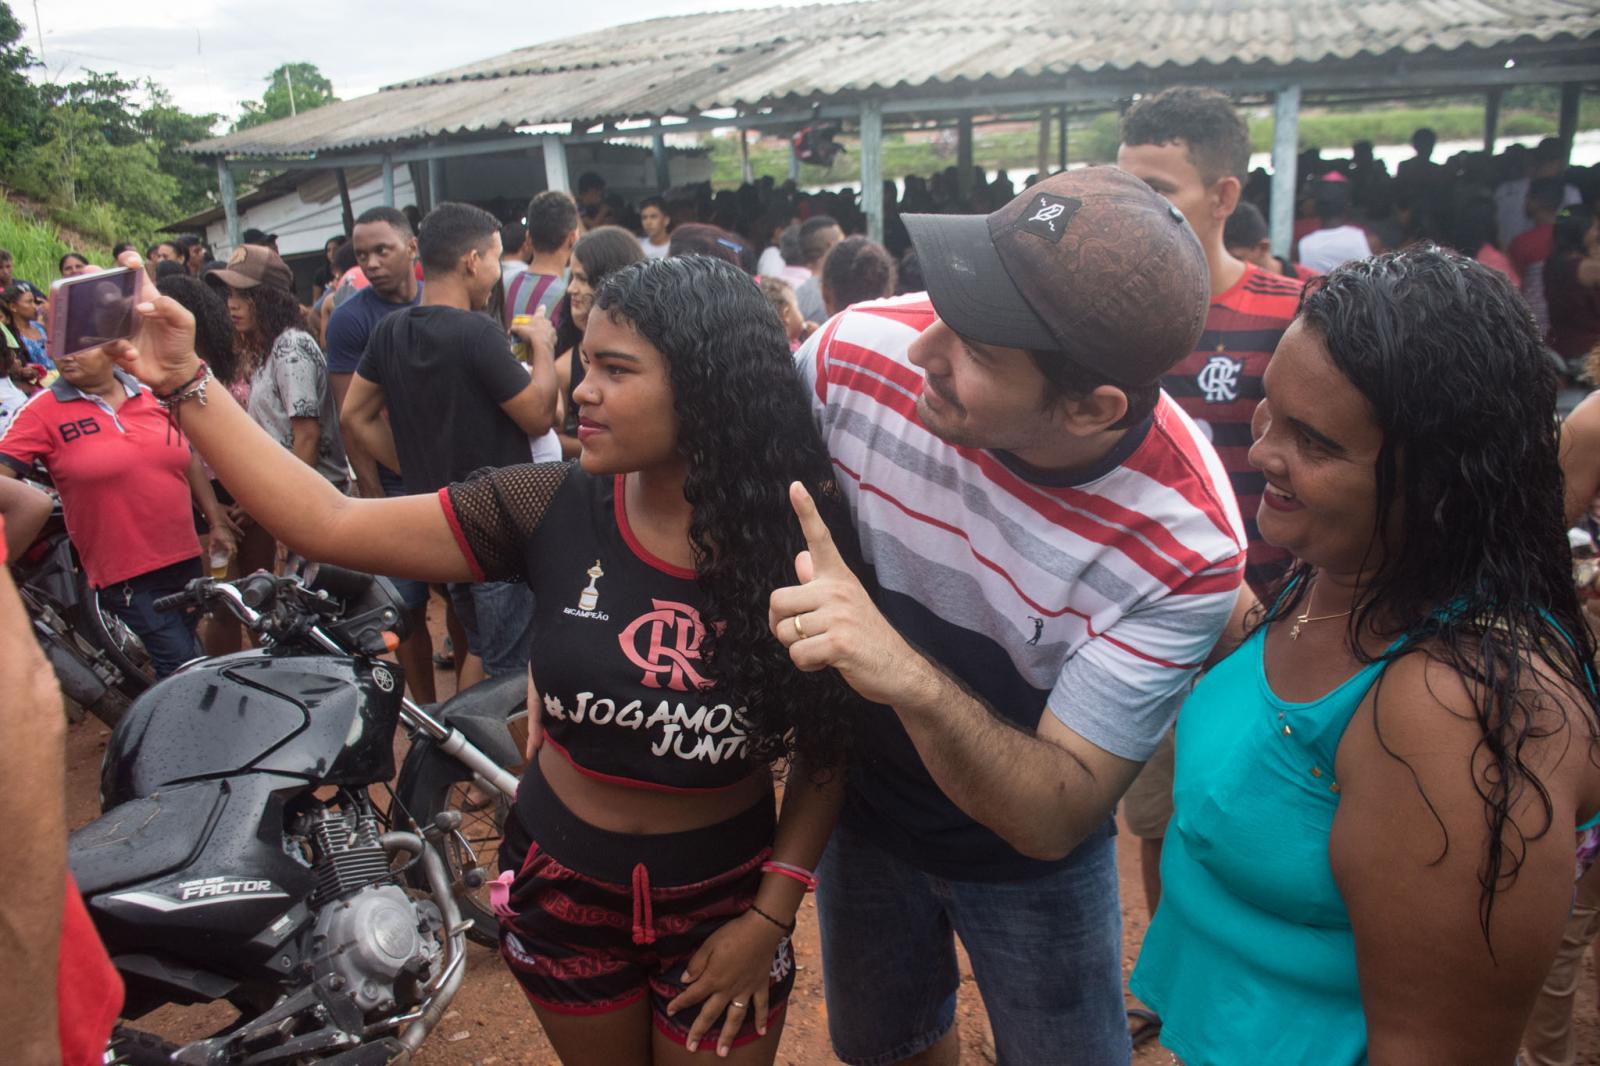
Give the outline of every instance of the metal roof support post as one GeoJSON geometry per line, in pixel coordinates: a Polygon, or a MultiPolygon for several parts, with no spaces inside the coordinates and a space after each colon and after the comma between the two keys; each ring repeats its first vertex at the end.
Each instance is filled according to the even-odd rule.
{"type": "Polygon", "coordinates": [[[957,170],[958,191],[963,201],[970,197],[973,187],[973,132],[971,114],[964,114],[958,119],[957,170]]]}
{"type": "Polygon", "coordinates": [[[559,135],[547,134],[540,137],[545,167],[546,189],[571,193],[567,161],[564,142],[559,135]]]}
{"type": "Polygon", "coordinates": [[[1275,94],[1274,114],[1273,169],[1271,192],[1270,240],[1272,253],[1284,259],[1289,258],[1292,243],[1296,189],[1298,118],[1301,95],[1300,85],[1285,86],[1275,94]]]}
{"type": "Polygon", "coordinates": [[[227,237],[231,248],[238,248],[241,243],[240,221],[234,180],[225,157],[218,157],[217,166],[219,193],[225,213],[227,237]]]}
{"type": "Polygon", "coordinates": [[[663,134],[658,128],[652,138],[652,152],[656,183],[660,191],[664,193],[670,186],[670,167],[663,134]]]}
{"type": "Polygon", "coordinates": [[[395,206],[395,190],[394,167],[392,155],[385,153],[382,162],[383,205],[391,208],[395,206]]]}
{"type": "Polygon", "coordinates": [[[1558,135],[1562,143],[1564,160],[1569,160],[1574,138],[1576,133],[1579,114],[1579,105],[1582,86],[1581,82],[1565,82],[1561,86],[1558,135]]]}
{"type": "Polygon", "coordinates": [[[1040,109],[1038,132],[1037,154],[1035,171],[1041,179],[1048,173],[1049,151],[1051,132],[1051,109],[1047,106],[1040,109]]]}
{"type": "Polygon", "coordinates": [[[748,129],[741,125],[738,130],[741,164],[741,181],[746,184],[753,183],[754,179],[752,167],[749,156],[748,129]]]}
{"type": "Polygon", "coordinates": [[[1058,140],[1058,170],[1065,171],[1067,167],[1068,157],[1068,131],[1069,127],[1068,106],[1063,103],[1058,108],[1059,135],[1058,140]]]}
{"type": "Polygon", "coordinates": [[[431,212],[444,200],[443,189],[443,173],[442,160],[435,156],[431,156],[426,160],[428,193],[427,204],[427,210],[431,212]]]}
{"type": "Polygon", "coordinates": [[[801,163],[793,142],[793,138],[791,135],[790,142],[789,169],[789,181],[798,183],[800,177],[801,163]]]}
{"type": "Polygon", "coordinates": [[[883,116],[881,101],[869,99],[861,104],[860,126],[861,206],[867,220],[868,238],[882,243],[884,233],[883,169],[882,164],[883,116]]]}
{"type": "Polygon", "coordinates": [[[1490,154],[1494,153],[1503,92],[1502,88],[1496,87],[1488,90],[1486,94],[1483,135],[1484,152],[1490,154]]]}

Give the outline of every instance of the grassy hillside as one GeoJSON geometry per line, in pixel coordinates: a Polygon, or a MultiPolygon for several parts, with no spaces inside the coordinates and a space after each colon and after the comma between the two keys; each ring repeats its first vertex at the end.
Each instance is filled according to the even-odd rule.
{"type": "Polygon", "coordinates": [[[67,239],[80,240],[76,234],[63,234],[51,223],[41,221],[24,205],[0,194],[0,247],[11,251],[15,261],[14,277],[27,280],[45,288],[59,276],[58,264],[62,255],[69,251],[78,251],[86,255],[91,261],[101,265],[110,265],[109,248],[98,244],[68,244],[67,239]]]}

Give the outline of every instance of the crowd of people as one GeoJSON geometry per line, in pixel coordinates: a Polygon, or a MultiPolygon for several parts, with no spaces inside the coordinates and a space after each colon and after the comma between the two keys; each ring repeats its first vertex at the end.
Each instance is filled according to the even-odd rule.
{"type": "MultiPolygon", "coordinates": [[[[1360,147],[1350,163],[1305,158],[1294,251],[1272,256],[1245,123],[1225,95],[1180,87],[1141,98],[1124,116],[1118,162],[1010,183],[945,173],[887,189],[886,243],[868,239],[854,197],[757,182],[734,191],[678,190],[629,209],[586,174],[575,195],[541,191],[512,223],[466,203],[442,203],[422,217],[375,207],[330,241],[307,301],[264,232],[216,264],[194,240],[118,252],[146,272],[135,337],[44,364],[31,355],[43,293],[1,274],[10,388],[0,473],[51,478],[87,572],[167,674],[198,653],[239,647],[238,628],[153,611],[152,600],[193,577],[280,566],[280,551],[392,576],[414,623],[397,656],[416,699],[434,698],[429,596],[445,600],[459,682],[527,671],[530,717],[526,770],[499,849],[503,958],[565,1064],[685,1063],[700,1049],[751,1065],[776,1061],[797,960],[791,943],[803,894],[816,891],[830,1039],[844,1063],[956,1063],[960,936],[1003,1064],[1127,1064],[1134,1046],[1157,1038],[1190,1066],[1280,1063],[1572,1063],[1575,975],[1600,923],[1600,704],[1595,641],[1573,580],[1568,533],[1600,497],[1600,400],[1557,428],[1556,392],[1600,342],[1600,243],[1594,174],[1566,170],[1564,146],[1432,163],[1429,136],[1392,178],[1360,147]],[[1126,999],[1115,845],[1117,811],[1138,843],[1150,921],[1126,999]]],[[[0,481],[8,546],[41,518],[33,490],[0,481]]]]}

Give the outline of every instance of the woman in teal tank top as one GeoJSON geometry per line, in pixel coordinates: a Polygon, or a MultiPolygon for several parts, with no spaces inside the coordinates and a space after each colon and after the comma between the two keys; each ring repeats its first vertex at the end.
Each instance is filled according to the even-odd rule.
{"type": "Polygon", "coordinates": [[[1244,643],[1200,682],[1179,716],[1173,815],[1162,858],[1163,893],[1130,986],[1163,1017],[1162,1041],[1189,1066],[1392,1063],[1512,1066],[1526,1019],[1559,941],[1576,874],[1593,859],[1600,799],[1600,725],[1592,677],[1593,645],[1571,584],[1553,418],[1556,383],[1526,309],[1497,273],[1430,247],[1351,263],[1312,285],[1268,368],[1251,459],[1269,481],[1257,519],[1264,540],[1291,550],[1299,561],[1244,643]]]}

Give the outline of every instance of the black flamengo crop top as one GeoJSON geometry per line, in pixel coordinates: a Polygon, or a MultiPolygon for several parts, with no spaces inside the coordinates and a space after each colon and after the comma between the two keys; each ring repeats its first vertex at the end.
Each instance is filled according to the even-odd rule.
{"type": "Polygon", "coordinates": [[[744,711],[700,673],[701,595],[692,571],[665,563],[646,552],[630,532],[625,513],[621,477],[591,477],[575,464],[540,464],[500,468],[441,490],[440,497],[448,520],[477,580],[526,580],[535,596],[535,624],[529,665],[543,704],[544,739],[585,775],[629,786],[674,791],[706,791],[733,786],[752,773],[744,711]]]}

